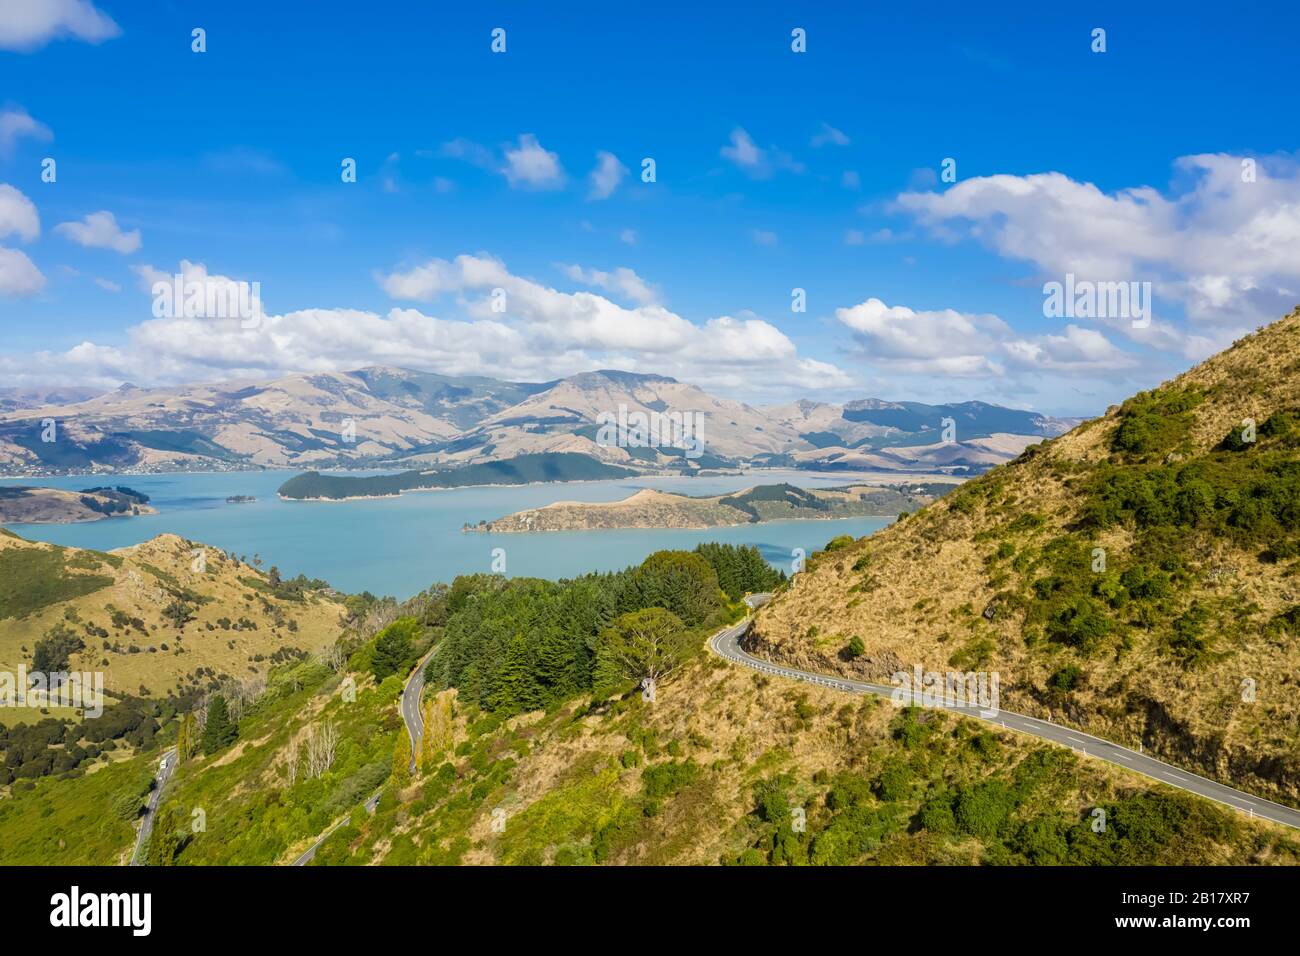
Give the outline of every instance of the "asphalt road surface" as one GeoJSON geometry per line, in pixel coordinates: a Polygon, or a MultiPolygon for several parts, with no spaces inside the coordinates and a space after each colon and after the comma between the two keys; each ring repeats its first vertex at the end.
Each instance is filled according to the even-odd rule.
{"type": "Polygon", "coordinates": [[[157,808],[164,788],[179,762],[176,757],[176,750],[173,746],[163,753],[155,779],[155,784],[149,795],[129,865],[136,866],[143,865],[143,852],[153,828],[157,808]]]}
{"type": "MultiPolygon", "coordinates": [[[[437,648],[435,647],[420,660],[403,689],[400,704],[400,708],[411,742],[411,755],[410,772],[415,772],[415,759],[423,733],[423,722],[419,704],[424,682],[424,669],[429,659],[437,648]]],[[[304,866],[311,862],[319,848],[330,835],[351,817],[344,817],[323,833],[292,865],[304,866]]],[[[365,806],[369,813],[374,814],[382,789],[367,799],[365,806]]]]}
{"type": "Polygon", "coordinates": [[[423,733],[423,720],[420,708],[420,701],[424,683],[424,672],[427,662],[437,649],[436,645],[419,662],[404,687],[401,700],[401,711],[411,742],[411,752],[410,771],[414,773],[416,766],[416,757],[418,753],[423,733]]]}
{"type": "MultiPolygon", "coordinates": [[[[977,706],[944,702],[941,706],[945,709],[1068,747],[1087,756],[1096,758],[1227,806],[1247,814],[1300,829],[1300,811],[1199,776],[1144,754],[1071,728],[1004,710],[982,710],[977,706]]],[[[897,688],[809,672],[775,664],[751,655],[739,645],[751,621],[747,619],[721,631],[709,640],[709,647],[723,658],[759,671],[849,693],[868,693],[890,697],[897,688]]],[[[760,594],[746,599],[752,608],[761,606],[771,595],[760,594]]]]}
{"type": "MultiPolygon", "coordinates": [[[[328,837],[351,818],[351,812],[329,828],[298,858],[293,862],[292,866],[304,866],[311,862],[320,847],[328,837]]],[[[373,794],[366,800],[364,805],[368,813],[373,814],[376,808],[382,792],[382,788],[373,794]]]]}

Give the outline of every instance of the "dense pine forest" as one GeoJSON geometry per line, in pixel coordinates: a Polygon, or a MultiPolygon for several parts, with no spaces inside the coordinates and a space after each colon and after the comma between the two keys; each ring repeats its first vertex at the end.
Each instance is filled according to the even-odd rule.
{"type": "Polygon", "coordinates": [[[671,669],[701,649],[704,635],[740,613],[733,605],[747,593],[771,590],[784,581],[784,575],[768,566],[756,548],[711,543],[698,546],[694,552],[661,550],[636,567],[559,582],[480,575],[457,578],[450,591],[446,626],[441,648],[428,665],[427,676],[432,687],[458,687],[463,700],[472,701],[485,710],[512,713],[549,706],[589,690],[615,690],[620,683],[655,676],[656,668],[671,669]]]}

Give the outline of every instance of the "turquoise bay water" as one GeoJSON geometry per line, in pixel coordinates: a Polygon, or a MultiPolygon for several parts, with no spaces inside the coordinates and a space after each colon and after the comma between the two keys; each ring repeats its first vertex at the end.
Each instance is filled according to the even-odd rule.
{"type": "Polygon", "coordinates": [[[449,582],[459,574],[492,571],[492,549],[505,548],[506,574],[557,579],[597,570],[614,570],[638,563],[654,550],[693,547],[704,540],[757,545],[766,559],[788,572],[795,547],[811,553],[838,534],[866,535],[888,524],[891,517],[778,522],[701,530],[652,529],[498,534],[464,533],[461,526],[558,501],[602,502],[623,499],[639,488],[651,487],[698,496],[717,494],[784,480],[809,488],[842,485],[854,480],[854,475],[796,472],[693,478],[646,478],[508,487],[482,487],[407,493],[401,497],[337,502],[280,501],[274,493],[292,472],[254,472],[74,477],[0,480],[3,485],[26,484],[75,489],[119,483],[149,495],[160,514],[68,525],[7,525],[16,534],[53,543],[105,550],[136,544],[162,533],[172,533],[251,558],[256,554],[289,577],[301,573],[327,581],[340,590],[407,597],[437,581],[449,582]],[[226,496],[255,495],[254,503],[226,504],[226,496]]]}

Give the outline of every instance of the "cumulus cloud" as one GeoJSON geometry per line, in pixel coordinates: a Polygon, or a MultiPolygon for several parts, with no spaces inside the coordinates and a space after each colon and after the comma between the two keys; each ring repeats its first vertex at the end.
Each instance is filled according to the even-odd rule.
{"type": "Polygon", "coordinates": [[[47,126],[31,117],[21,106],[8,106],[0,110],[0,157],[11,156],[18,140],[22,138],[28,138],[40,141],[49,141],[53,134],[47,126]]]}
{"type": "Polygon", "coordinates": [[[116,23],[88,0],[6,0],[0,7],[0,49],[22,52],[38,49],[54,39],[70,37],[92,43],[98,43],[118,36],[121,32],[116,23]]]}
{"type": "Polygon", "coordinates": [[[557,154],[544,149],[534,134],[526,133],[519,136],[517,142],[503,146],[500,157],[492,150],[471,140],[459,138],[443,143],[439,150],[439,155],[460,160],[503,176],[512,188],[539,189],[559,189],[566,183],[566,176],[557,154]]]}
{"type": "Polygon", "coordinates": [[[23,296],[32,295],[43,290],[45,283],[45,277],[26,254],[19,250],[0,247],[0,296],[23,296]]]}
{"type": "Polygon", "coordinates": [[[1290,158],[1255,159],[1219,154],[1184,156],[1175,163],[1180,188],[1162,192],[1146,185],[1109,192],[1057,172],[1021,176],[997,175],[964,180],[941,192],[905,192],[897,197],[892,208],[911,215],[944,239],[974,238],[1004,257],[1033,263],[1044,277],[1059,280],[1067,273],[1093,281],[1151,281],[1155,289],[1157,318],[1161,317],[1160,299],[1177,304],[1191,324],[1208,327],[1198,334],[1164,321],[1145,331],[1123,322],[1112,325],[1139,342],[1197,358],[1248,328],[1276,318],[1294,305],[1300,282],[1300,165],[1290,158]]]}
{"type": "Polygon", "coordinates": [[[545,150],[534,134],[522,134],[516,145],[504,148],[505,165],[502,171],[511,186],[539,189],[555,189],[564,185],[565,175],[556,153],[545,150]]]}
{"type": "Polygon", "coordinates": [[[874,297],[860,304],[836,310],[836,318],[853,332],[863,359],[873,365],[907,374],[976,378],[1003,377],[1011,370],[1051,372],[1073,375],[1097,374],[1136,366],[1136,359],[1116,347],[1097,330],[1068,325],[1063,334],[1021,336],[996,315],[963,313],[952,309],[925,311],[889,305],[874,297]]]}
{"type": "Polygon", "coordinates": [[[61,223],[53,231],[84,247],[108,249],[123,254],[130,254],[139,250],[142,245],[140,230],[123,231],[119,226],[113,214],[105,209],[85,216],[84,220],[61,223]]]}
{"type": "Polygon", "coordinates": [[[175,314],[185,310],[191,317],[203,320],[233,319],[228,304],[243,301],[259,317],[264,317],[260,294],[260,282],[237,279],[223,275],[210,273],[204,264],[182,259],[176,273],[167,273],[148,264],[135,265],[130,268],[138,276],[140,289],[153,297],[158,308],[169,306],[175,314]],[[178,304],[175,299],[175,276],[180,276],[182,301],[178,304]],[[203,293],[202,298],[190,295],[193,288],[200,288],[203,293]]]}
{"type": "Polygon", "coordinates": [[[21,241],[31,241],[38,237],[40,231],[39,216],[35,205],[19,190],[8,184],[0,184],[0,240],[15,234],[21,241]]]}
{"type": "MultiPolygon", "coordinates": [[[[125,346],[108,346],[86,341],[69,352],[0,357],[0,374],[23,380],[57,381],[71,375],[81,382],[169,382],[271,375],[289,371],[347,370],[379,363],[427,369],[453,375],[475,374],[538,382],[582,371],[611,367],[665,374],[712,389],[784,397],[852,386],[854,378],[833,364],[800,356],[793,342],[776,327],[756,316],[717,316],[696,324],[652,302],[626,307],[591,291],[564,292],[512,274],[501,261],[485,256],[465,256],[430,261],[414,269],[377,277],[383,287],[425,293],[434,288],[455,294],[456,318],[439,317],[417,308],[395,307],[384,313],[342,308],[315,308],[266,315],[254,330],[201,317],[154,317],[129,328],[125,346]],[[504,312],[494,309],[496,288],[504,291],[504,312]]],[[[581,277],[637,288],[630,269],[624,275],[581,269],[581,277]]],[[[136,268],[143,286],[171,277],[151,266],[136,268]]],[[[184,261],[181,273],[221,281],[202,265],[184,261]]]]}
{"type": "Polygon", "coordinates": [[[628,171],[614,154],[600,150],[597,154],[597,164],[590,174],[589,179],[590,186],[587,199],[602,200],[612,195],[628,171]]]}
{"type": "Polygon", "coordinates": [[[603,290],[640,304],[647,304],[658,300],[658,291],[630,268],[619,267],[610,272],[594,269],[585,269],[577,264],[565,265],[561,264],[559,268],[567,277],[576,282],[603,290]]]}

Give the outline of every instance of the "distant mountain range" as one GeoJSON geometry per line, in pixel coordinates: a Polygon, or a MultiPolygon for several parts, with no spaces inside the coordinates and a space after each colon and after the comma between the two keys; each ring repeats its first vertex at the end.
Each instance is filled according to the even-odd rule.
{"type": "Polygon", "coordinates": [[[642,472],[683,472],[737,466],[974,473],[1016,456],[1025,446],[1068,430],[1076,421],[976,402],[942,405],[864,400],[837,405],[805,400],[782,406],[757,406],[715,397],[696,387],[663,376],[616,371],[587,372],[547,383],[516,383],[478,377],[453,377],[392,367],[371,367],[350,372],[294,374],[275,379],[143,389],[128,384],[104,395],[82,388],[0,389],[0,474],[30,476],[92,471],[139,472],[265,468],[381,468],[429,470],[543,454],[579,454],[642,472]],[[700,416],[698,447],[673,447],[671,436],[654,425],[655,416],[686,413],[700,416]],[[620,447],[599,426],[620,413],[643,415],[652,422],[647,432],[620,447]],[[944,441],[945,419],[951,419],[956,441],[944,441]],[[52,442],[47,420],[55,422],[52,442]]]}

